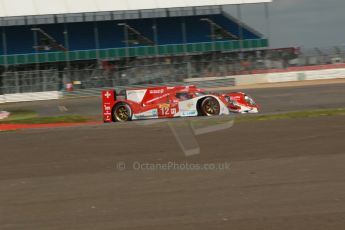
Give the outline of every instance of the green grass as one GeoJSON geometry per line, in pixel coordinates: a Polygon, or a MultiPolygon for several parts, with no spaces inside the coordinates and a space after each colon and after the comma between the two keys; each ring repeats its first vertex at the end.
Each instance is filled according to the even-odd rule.
{"type": "Polygon", "coordinates": [[[16,110],[12,111],[8,111],[11,113],[9,118],[6,119],[1,121],[0,119],[1,124],[3,122],[12,121],[16,121],[28,119],[38,117],[38,115],[37,113],[33,111],[19,110],[16,110]]]}
{"type": "Polygon", "coordinates": [[[0,121],[0,124],[42,124],[63,123],[78,123],[92,121],[92,119],[83,116],[75,115],[58,116],[52,117],[38,117],[37,113],[33,111],[9,111],[11,114],[9,118],[0,121]]]}
{"type": "Polygon", "coordinates": [[[308,118],[312,118],[330,116],[344,116],[345,114],[345,108],[340,108],[336,109],[330,109],[316,110],[304,111],[292,112],[275,114],[265,115],[244,116],[240,116],[236,117],[235,121],[241,122],[254,121],[263,121],[280,120],[293,119],[308,118]]]}

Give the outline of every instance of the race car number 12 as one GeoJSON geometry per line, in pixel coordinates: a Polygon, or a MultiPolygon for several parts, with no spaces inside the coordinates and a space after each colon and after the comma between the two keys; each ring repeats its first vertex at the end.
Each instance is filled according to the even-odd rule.
{"type": "Polygon", "coordinates": [[[163,117],[164,116],[175,115],[177,112],[176,108],[171,108],[163,107],[159,109],[161,110],[160,111],[163,117]]]}

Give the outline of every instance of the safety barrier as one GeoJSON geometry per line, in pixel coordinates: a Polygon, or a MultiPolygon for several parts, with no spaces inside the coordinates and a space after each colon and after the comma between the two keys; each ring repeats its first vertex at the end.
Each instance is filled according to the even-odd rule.
{"type": "Polygon", "coordinates": [[[340,78],[345,78],[345,68],[325,69],[323,65],[321,69],[315,71],[316,67],[314,67],[314,70],[301,71],[287,72],[277,72],[257,74],[240,75],[227,77],[198,78],[192,79],[187,79],[184,81],[188,83],[199,82],[199,83],[204,82],[206,84],[213,81],[224,82],[223,86],[226,86],[227,79],[234,79],[236,86],[247,85],[259,84],[266,83],[278,83],[298,81],[317,80],[335,79],[340,78]]]}
{"type": "Polygon", "coordinates": [[[294,81],[315,80],[323,80],[330,79],[345,78],[345,68],[341,69],[334,69],[318,70],[299,72],[278,73],[274,74],[267,74],[266,78],[268,83],[272,83],[289,82],[294,81]]]}
{"type": "Polygon", "coordinates": [[[0,104],[3,103],[5,103],[6,102],[5,97],[4,95],[0,95],[0,104]]]}
{"type": "Polygon", "coordinates": [[[18,102],[38,101],[47,100],[55,100],[60,98],[60,93],[57,91],[52,91],[50,92],[44,92],[28,93],[8,94],[1,96],[0,101],[3,101],[3,103],[18,102]]]}

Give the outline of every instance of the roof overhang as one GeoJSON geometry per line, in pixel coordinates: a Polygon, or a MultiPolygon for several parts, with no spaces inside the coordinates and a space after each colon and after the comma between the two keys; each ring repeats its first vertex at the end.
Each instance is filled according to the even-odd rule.
{"type": "Polygon", "coordinates": [[[259,3],[268,3],[274,0],[63,0],[0,0],[0,26],[10,26],[17,25],[36,24],[88,21],[116,20],[157,17],[199,15],[210,14],[214,14],[221,10],[221,6],[226,5],[252,4],[259,3]]]}

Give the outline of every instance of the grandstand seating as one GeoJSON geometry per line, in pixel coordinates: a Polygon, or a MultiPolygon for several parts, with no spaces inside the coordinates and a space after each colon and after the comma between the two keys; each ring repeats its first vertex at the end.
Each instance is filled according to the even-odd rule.
{"type": "MultiPolygon", "coordinates": [[[[184,43],[181,23],[184,19],[186,26],[186,42],[190,43],[211,42],[210,27],[207,23],[200,20],[203,16],[192,16],[183,18],[159,18],[155,19],[157,27],[157,33],[158,45],[171,44],[179,44],[184,43]]],[[[7,47],[7,54],[23,54],[34,53],[33,47],[34,43],[34,36],[31,30],[32,26],[14,26],[12,27],[6,27],[7,47]]],[[[96,49],[94,31],[94,22],[85,23],[71,23],[67,24],[69,41],[69,48],[71,51],[80,50],[89,50],[96,49]]],[[[124,32],[123,28],[117,25],[121,21],[106,21],[97,23],[99,34],[99,48],[103,49],[110,48],[119,48],[125,46],[124,39],[124,32]]],[[[145,36],[154,41],[153,30],[153,19],[140,19],[135,20],[127,20],[126,23],[139,31],[145,36]]],[[[210,15],[208,17],[235,35],[240,36],[239,29],[239,25],[234,21],[222,15],[210,15]]],[[[42,29],[62,44],[64,43],[64,37],[63,33],[64,29],[64,24],[38,25],[38,27],[42,29]]],[[[243,29],[243,40],[252,39],[259,39],[260,35],[254,33],[247,29],[243,29]]]]}

